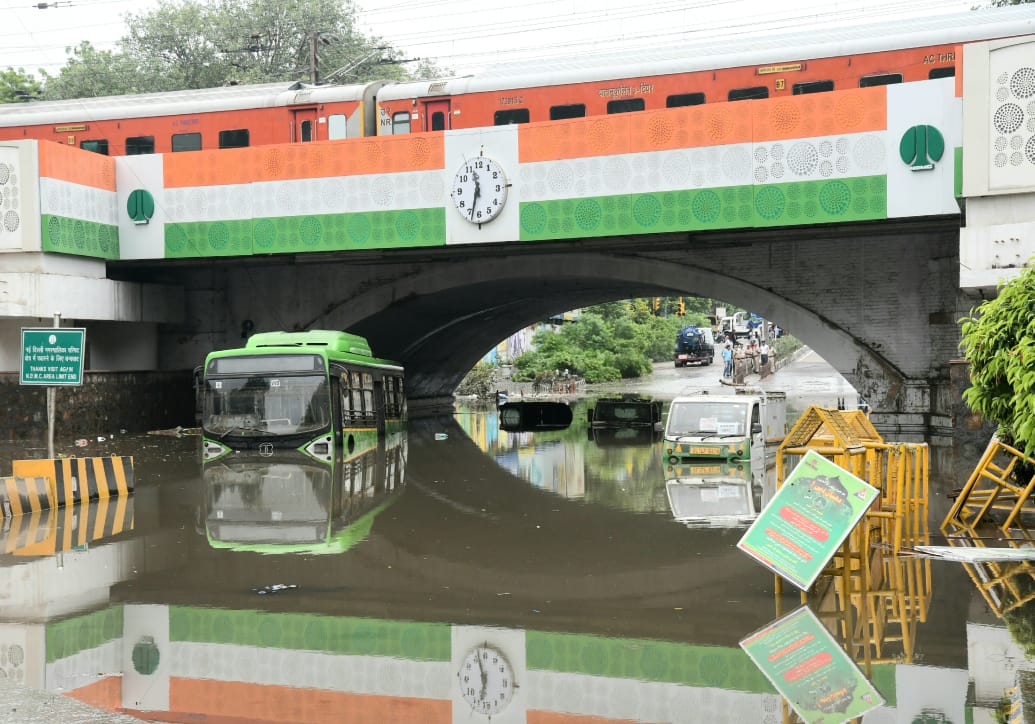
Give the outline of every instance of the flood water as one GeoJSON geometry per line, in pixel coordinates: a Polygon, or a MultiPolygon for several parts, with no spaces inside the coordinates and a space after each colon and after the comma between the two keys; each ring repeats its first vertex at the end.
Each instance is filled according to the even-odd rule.
{"type": "MultiPolygon", "coordinates": [[[[331,471],[293,459],[200,463],[197,437],[131,436],[88,442],[79,455],[133,455],[136,491],[130,498],[5,521],[0,669],[10,679],[160,722],[528,722],[539,724],[606,722],[796,722],[787,703],[740,642],[800,605],[797,588],[775,595],[773,574],[735,547],[747,523],[688,524],[670,501],[658,435],[628,431],[593,432],[582,400],[568,430],[510,433],[500,429],[496,410],[459,406],[455,416],[411,421],[407,436],[331,471]]],[[[882,700],[861,722],[991,722],[1004,699],[1030,709],[1033,663],[961,563],[911,561],[896,563],[904,578],[873,594],[869,621],[837,596],[809,603],[837,650],[851,654],[840,678],[823,681],[812,702],[843,688],[873,686],[882,700]]],[[[2,450],[0,473],[8,474],[13,456],[45,457],[45,450],[2,450]]],[[[946,508],[932,506],[931,531],[936,531],[946,508]]],[[[835,704],[824,722],[843,719],[835,704]]]]}

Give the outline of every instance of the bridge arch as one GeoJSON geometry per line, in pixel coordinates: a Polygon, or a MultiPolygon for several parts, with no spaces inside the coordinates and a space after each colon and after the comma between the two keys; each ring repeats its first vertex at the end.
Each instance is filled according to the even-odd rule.
{"type": "Polygon", "coordinates": [[[467,259],[425,268],[419,275],[406,275],[337,303],[311,326],[353,329],[368,337],[380,354],[400,360],[408,370],[410,393],[416,398],[448,397],[469,368],[499,341],[518,329],[557,313],[602,302],[635,297],[693,295],[731,302],[756,312],[786,328],[819,353],[852,383],[858,369],[881,369],[889,383],[901,382],[904,376],[895,364],[820,313],[770,288],[689,263],[641,255],[592,251],[467,259]]]}

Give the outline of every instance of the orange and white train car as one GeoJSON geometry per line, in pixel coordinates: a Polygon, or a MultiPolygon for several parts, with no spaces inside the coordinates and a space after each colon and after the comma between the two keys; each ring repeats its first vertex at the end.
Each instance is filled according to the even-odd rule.
{"type": "Polygon", "coordinates": [[[110,97],[0,105],[0,141],[31,138],[54,141],[110,155],[162,153],[462,129],[802,94],[957,76],[966,42],[1035,34],[1035,4],[805,31],[745,34],[622,53],[588,53],[576,58],[539,60],[502,65],[468,76],[405,82],[379,81],[345,86],[277,83],[110,97]]]}

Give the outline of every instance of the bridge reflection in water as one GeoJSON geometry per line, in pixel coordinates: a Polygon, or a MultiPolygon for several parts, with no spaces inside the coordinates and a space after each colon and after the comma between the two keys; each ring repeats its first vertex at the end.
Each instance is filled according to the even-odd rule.
{"type": "MultiPolygon", "coordinates": [[[[81,574],[49,608],[63,611],[38,623],[5,625],[6,668],[16,660],[27,684],[161,721],[489,721],[546,723],[595,721],[794,722],[793,711],[738,643],[799,603],[797,594],[775,596],[772,575],[734,548],[745,527],[687,527],[671,508],[656,444],[595,439],[578,409],[570,429],[541,434],[504,434],[490,413],[464,409],[459,415],[413,423],[405,445],[379,446],[333,471],[279,460],[199,466],[193,445],[174,440],[137,440],[138,477],[134,526],[63,559],[63,570],[81,574]],[[108,598],[96,596],[97,582],[111,586],[108,598]]],[[[807,603],[884,701],[878,715],[908,719],[936,709],[950,721],[962,721],[995,704],[966,698],[968,677],[985,693],[1014,675],[1006,666],[968,660],[968,650],[989,651],[1007,629],[967,605],[984,600],[960,568],[886,556],[877,565],[887,574],[869,592],[827,587],[807,603]],[[916,609],[894,604],[919,591],[924,595],[926,621],[916,609]]],[[[55,561],[40,556],[20,566],[5,558],[7,575],[42,580],[55,561]]],[[[1018,669],[1035,667],[1014,644],[1018,669]]],[[[13,603],[1,609],[8,622],[19,613],[13,603]]]]}

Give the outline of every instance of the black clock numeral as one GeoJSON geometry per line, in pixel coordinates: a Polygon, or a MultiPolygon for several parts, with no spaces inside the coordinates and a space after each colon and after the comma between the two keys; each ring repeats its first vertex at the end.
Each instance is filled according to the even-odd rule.
{"type": "Polygon", "coordinates": [[[465,207],[465,202],[464,200],[460,200],[458,206],[458,208],[462,208],[461,209],[465,207]]]}
{"type": "Polygon", "coordinates": [[[499,175],[499,172],[497,171],[493,171],[492,173],[492,177],[494,180],[498,179],[499,175]]]}

